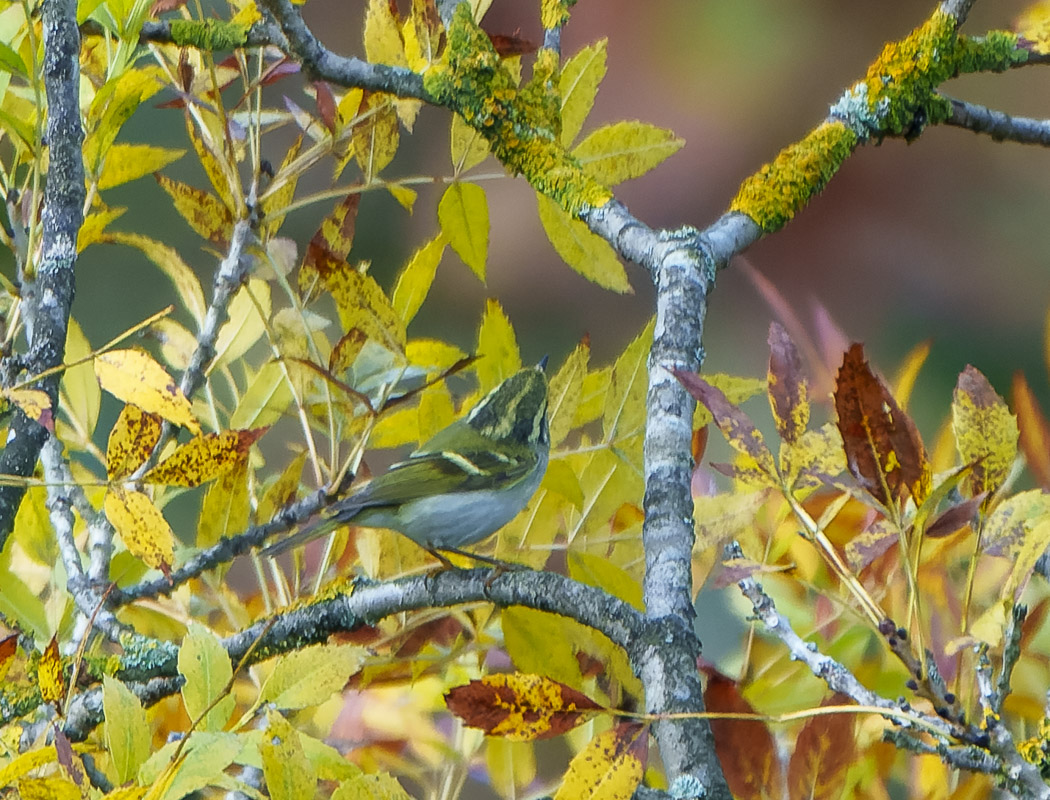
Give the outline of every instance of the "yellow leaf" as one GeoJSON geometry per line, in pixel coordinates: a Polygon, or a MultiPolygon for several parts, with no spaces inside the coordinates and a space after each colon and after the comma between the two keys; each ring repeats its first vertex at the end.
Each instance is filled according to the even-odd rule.
{"type": "Polygon", "coordinates": [[[554,492],[566,500],[578,511],[582,510],[584,503],[583,493],[576,474],[566,461],[562,459],[555,459],[549,463],[541,483],[541,488],[547,491],[554,492]]]}
{"type": "Polygon", "coordinates": [[[1018,452],[1019,431],[1016,417],[1010,413],[1004,401],[994,390],[983,374],[970,365],[959,376],[952,403],[952,427],[958,449],[964,464],[974,464],[970,479],[973,497],[985,491],[992,495],[1006,479],[1018,452]]]}
{"type": "Polygon", "coordinates": [[[832,423],[827,423],[819,429],[805,431],[799,439],[794,442],[782,442],[779,453],[779,461],[781,472],[789,486],[798,489],[821,485],[824,476],[836,476],[846,469],[846,461],[841,436],[836,425],[832,423]]]}
{"type": "MultiPolygon", "coordinates": [[[[156,340],[160,347],[160,354],[165,363],[176,370],[186,370],[190,364],[197,345],[197,340],[185,327],[169,318],[164,318],[156,321],[150,327],[151,336],[156,340]]],[[[92,375],[92,381],[98,386],[92,375]]]]}
{"type": "Polygon", "coordinates": [[[96,94],[86,115],[86,132],[83,148],[84,165],[88,174],[97,174],[101,162],[125,122],[139,106],[163,88],[167,82],[165,74],[159,66],[129,69],[115,79],[108,81],[96,94]]]}
{"type": "MultiPolygon", "coordinates": [[[[222,154],[217,154],[212,150],[215,140],[209,130],[209,141],[206,142],[197,128],[191,115],[186,112],[185,117],[186,129],[199,161],[217,194],[224,204],[231,212],[237,207],[231,192],[232,182],[239,179],[233,170],[226,171],[220,159],[222,154]]],[[[215,115],[202,110],[201,115],[205,125],[212,121],[219,122],[215,115]]],[[[215,126],[215,131],[221,135],[221,124],[215,126]]],[[[239,192],[240,187],[236,186],[239,192]]]]}
{"type": "Polygon", "coordinates": [[[500,797],[514,797],[520,795],[535,780],[537,773],[536,756],[534,746],[527,742],[519,742],[497,737],[488,737],[485,741],[485,755],[488,777],[493,788],[500,797]]]}
{"type": "Polygon", "coordinates": [[[416,408],[402,407],[390,412],[384,413],[373,428],[369,440],[370,447],[377,449],[390,449],[400,447],[406,444],[420,441],[419,430],[419,414],[416,408]]]}
{"type": "Polygon", "coordinates": [[[582,276],[603,287],[619,293],[628,293],[632,291],[625,271],[612,248],[607,242],[590,231],[584,223],[572,218],[556,203],[543,195],[537,194],[539,218],[552,245],[564,261],[582,276]]]}
{"type": "Polygon", "coordinates": [[[93,212],[87,215],[78,233],[77,246],[78,254],[91,244],[101,241],[101,236],[106,227],[125,213],[127,207],[116,207],[93,212]]]}
{"type": "Polygon", "coordinates": [[[612,367],[606,366],[589,373],[585,376],[573,420],[570,429],[585,425],[600,418],[604,409],[605,399],[610,383],[612,371],[612,367]]]}
{"type": "Polygon", "coordinates": [[[649,322],[618,358],[613,368],[609,390],[606,396],[602,418],[602,425],[605,441],[610,442],[638,433],[644,429],[645,417],[645,400],[648,388],[647,362],[655,325],[655,319],[649,322]]]}
{"type": "MultiPolygon", "coordinates": [[[[54,744],[33,749],[15,757],[11,762],[4,765],[0,770],[0,786],[9,787],[19,778],[43,766],[57,761],[57,753],[54,744]]],[[[57,643],[54,650],[57,656],[57,643]]]]}
{"type": "Polygon", "coordinates": [[[599,85],[606,73],[606,60],[607,40],[603,39],[594,44],[583,48],[566,62],[561,72],[559,83],[560,88],[562,125],[561,142],[567,149],[579,133],[593,105],[599,85]]]}
{"type": "Polygon", "coordinates": [[[104,507],[106,516],[120,535],[122,540],[129,551],[150,566],[157,569],[168,569],[172,563],[174,556],[174,534],[161,513],[145,494],[112,485],[105,495],[104,507]]]}
{"type": "Polygon", "coordinates": [[[931,350],[931,340],[926,340],[910,350],[898,370],[892,383],[892,393],[901,409],[906,411],[910,397],[919,373],[931,350]]]}
{"type": "Polygon", "coordinates": [[[199,279],[175,249],[144,235],[133,233],[115,232],[101,235],[98,240],[108,243],[120,244],[137,248],[143,252],[151,262],[155,264],[173,284],[183,304],[199,326],[203,324],[207,308],[203,291],[199,279]]]}
{"type": "Polygon", "coordinates": [[[160,170],[182,157],[186,151],[182,149],[170,149],[141,144],[127,144],[119,143],[111,146],[105,156],[104,164],[98,179],[98,190],[103,191],[124,184],[160,170]]]}
{"type": "Polygon", "coordinates": [[[20,800],[82,800],[84,795],[80,787],[70,779],[56,775],[43,777],[23,779],[14,787],[20,800]]]}
{"type": "Polygon", "coordinates": [[[333,694],[342,690],[351,676],[358,672],[368,655],[365,649],[355,645],[318,644],[305,647],[279,657],[273,670],[260,691],[260,702],[270,703],[280,709],[297,710],[319,705],[327,701],[333,694]]]}
{"type": "Polygon", "coordinates": [[[316,789],[317,779],[312,767],[305,756],[298,731],[277,711],[268,710],[266,731],[260,749],[263,772],[268,793],[273,800],[296,800],[313,797],[316,789]]]}
{"type": "Polygon", "coordinates": [[[630,604],[643,613],[645,609],[641,584],[626,571],[612,563],[606,558],[590,553],[571,551],[568,555],[568,565],[570,577],[579,582],[602,589],[606,592],[630,604]]]}
{"type": "Polygon", "coordinates": [[[574,427],[574,419],[580,400],[587,371],[590,351],[588,343],[580,343],[572,352],[555,375],[550,379],[548,398],[548,411],[551,448],[557,447],[574,427]]]}
{"type": "Polygon", "coordinates": [[[291,168],[300,152],[303,139],[301,134],[286,152],[281,165],[274,177],[273,181],[260,198],[260,204],[264,220],[263,224],[264,238],[268,239],[276,235],[284,221],[286,208],[293,200],[300,172],[298,168],[291,168]]]}
{"type": "Polygon", "coordinates": [[[37,680],[41,696],[45,702],[57,704],[64,699],[66,688],[63,660],[59,653],[57,639],[53,636],[41,658],[37,668],[37,680]]]}
{"type": "Polygon", "coordinates": [[[754,524],[755,514],[767,498],[765,489],[752,492],[737,492],[706,496],[694,497],[694,519],[697,533],[693,553],[702,553],[733,538],[737,538],[754,524]]]}
{"type": "MultiPolygon", "coordinates": [[[[232,535],[244,531],[248,525],[250,513],[250,498],[248,488],[248,473],[246,463],[242,463],[223,473],[208,489],[202,501],[198,523],[196,545],[201,548],[211,547],[219,541],[221,537],[232,535]]],[[[263,518],[269,520],[269,516],[263,518]]]]}
{"type": "Polygon", "coordinates": [[[420,394],[418,407],[419,423],[419,431],[418,436],[420,444],[429,439],[436,433],[452,422],[455,417],[455,412],[451,395],[446,385],[442,382],[428,387],[420,394]]]}
{"type": "Polygon", "coordinates": [[[19,408],[26,416],[35,421],[40,422],[45,412],[50,412],[51,408],[50,398],[47,393],[41,390],[25,389],[2,389],[0,393],[5,399],[19,408]]]}
{"type": "Polygon", "coordinates": [[[107,446],[106,459],[107,477],[111,480],[121,478],[132,473],[148,459],[160,437],[162,426],[159,417],[146,413],[136,405],[126,404],[111,431],[107,446]]]}
{"type": "Polygon", "coordinates": [[[283,471],[268,487],[259,502],[256,514],[256,519],[264,522],[270,520],[276,512],[295,500],[297,495],[304,465],[308,454],[304,451],[290,461],[283,471]]]}
{"type": "Polygon", "coordinates": [[[172,486],[195,487],[245,463],[250,446],[266,431],[263,427],[245,430],[230,430],[199,435],[177,448],[174,453],[148,472],[143,478],[145,482],[172,486]]]}
{"type": "Polygon", "coordinates": [[[484,282],[489,239],[489,216],[487,200],[484,190],[476,184],[456,181],[448,186],[438,205],[438,216],[443,232],[452,247],[468,267],[484,282]]]}
{"type": "Polygon", "coordinates": [[[1033,52],[1041,55],[1050,53],[1050,3],[1045,0],[1041,0],[1028,6],[1018,20],[1015,26],[1015,31],[1030,42],[1033,52]]]}
{"type": "Polygon", "coordinates": [[[489,144],[481,134],[462,119],[459,114],[452,114],[450,145],[452,166],[457,175],[481,163],[488,155],[490,151],[489,144]]]}
{"type": "Polygon", "coordinates": [[[640,783],[643,775],[642,761],[631,750],[642,730],[642,726],[627,723],[601,733],[573,758],[553,800],[577,800],[584,797],[593,800],[628,800],[640,783]]]}
{"type": "Polygon", "coordinates": [[[436,270],[442,257],[447,239],[442,233],[415,251],[398,276],[391,298],[391,305],[406,326],[411,322],[427,295],[436,274],[436,270]]]}
{"type": "Polygon", "coordinates": [[[418,196],[416,191],[408,187],[396,184],[388,184],[386,188],[402,207],[411,214],[413,211],[415,202],[418,196]]]}
{"type": "Polygon", "coordinates": [[[686,143],[671,131],[638,121],[622,121],[598,129],[589,134],[573,151],[573,155],[578,159],[585,172],[602,184],[609,186],[644,175],[680,149],[686,143]]]}
{"type": "Polygon", "coordinates": [[[216,355],[208,367],[209,372],[222,365],[234,362],[246,353],[265,332],[265,320],[269,319],[271,311],[271,294],[269,284],[254,277],[248,284],[239,289],[230,302],[228,309],[228,319],[219,332],[215,345],[216,355]]]}
{"type": "Polygon", "coordinates": [[[487,302],[478,336],[477,353],[479,357],[475,367],[482,393],[486,393],[520,370],[522,364],[513,327],[498,301],[490,298],[487,302]]]}
{"type": "Polygon", "coordinates": [[[228,242],[232,231],[233,221],[230,211],[218,198],[201,190],[157,173],[154,177],[172,199],[176,210],[185,219],[192,229],[205,239],[216,244],[223,245],[228,242]]]}
{"type": "Polygon", "coordinates": [[[13,536],[28,557],[38,564],[50,567],[55,564],[59,556],[46,502],[46,490],[42,487],[30,487],[25,493],[16,513],[13,536]]]}
{"type": "Polygon", "coordinates": [[[366,57],[369,62],[401,67],[409,66],[399,28],[391,10],[389,0],[369,0],[364,27],[364,42],[366,57]]]}
{"type": "Polygon", "coordinates": [[[426,368],[429,371],[445,371],[466,357],[465,353],[457,347],[442,341],[433,339],[413,339],[406,342],[406,359],[410,364],[426,368]]]}
{"type": "Polygon", "coordinates": [[[366,183],[370,183],[392,160],[396,153],[399,145],[399,125],[397,115],[388,95],[377,93],[368,96],[364,104],[370,113],[362,113],[361,121],[354,125],[352,135],[355,158],[364,175],[366,183]]]}
{"type": "Polygon", "coordinates": [[[137,405],[145,411],[156,414],[173,423],[184,426],[196,434],[200,434],[200,427],[192,413],[189,401],[166,371],[144,351],[135,349],[111,351],[95,356],[94,369],[102,388],[126,403],[137,405]]]}

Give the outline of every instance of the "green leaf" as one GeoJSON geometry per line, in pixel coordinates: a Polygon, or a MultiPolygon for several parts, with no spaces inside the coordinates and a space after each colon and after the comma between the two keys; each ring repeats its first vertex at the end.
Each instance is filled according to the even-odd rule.
{"type": "Polygon", "coordinates": [[[529,608],[517,606],[503,609],[501,616],[505,648],[517,670],[524,673],[539,674],[582,691],[583,680],[579,663],[573,650],[570,621],[558,616],[529,608]]]}
{"type": "Polygon", "coordinates": [[[586,118],[592,109],[598,88],[606,72],[606,62],[607,40],[603,39],[593,45],[585,47],[566,62],[562,70],[559,83],[562,108],[562,122],[561,143],[567,149],[579,133],[586,118]]]}
{"type": "MultiPolygon", "coordinates": [[[[101,405],[101,390],[90,362],[86,362],[65,370],[61,382],[62,399],[60,409],[76,421],[76,425],[89,436],[94,433],[101,405]]],[[[68,324],[65,354],[65,361],[70,362],[85,358],[91,351],[91,347],[78,323],[71,317],[68,324]]]]}
{"type": "Polygon", "coordinates": [[[244,393],[229,421],[230,428],[245,429],[270,426],[279,420],[293,400],[292,391],[280,363],[270,362],[265,364],[255,376],[244,393]]]}
{"type": "Polygon", "coordinates": [[[279,709],[302,709],[323,703],[334,693],[342,689],[351,676],[359,670],[366,656],[364,648],[351,645],[331,645],[323,644],[307,647],[284,655],[279,658],[272,673],[263,686],[260,695],[260,703],[272,703],[279,709]]]}
{"type": "Polygon", "coordinates": [[[484,282],[489,238],[489,213],[485,192],[480,186],[467,182],[454,182],[446,190],[438,206],[438,217],[443,231],[453,249],[474,273],[484,282]]]}
{"type": "MultiPolygon", "coordinates": [[[[183,753],[183,759],[174,768],[175,774],[157,800],[179,800],[196,791],[218,783],[224,779],[223,773],[239,756],[243,748],[243,740],[234,734],[197,731],[192,733],[183,753]]],[[[179,742],[171,742],[152,754],[140,770],[138,780],[141,785],[154,785],[169,765],[179,742]]]]}
{"type": "Polygon", "coordinates": [[[198,547],[207,548],[217,543],[221,537],[235,534],[244,531],[249,521],[250,505],[246,465],[242,464],[237,467],[224,473],[213,483],[209,487],[202,501],[198,523],[196,543],[198,547]]]}
{"type": "Polygon", "coordinates": [[[142,144],[129,144],[119,143],[111,146],[104,158],[104,163],[98,178],[98,190],[106,190],[127,183],[155,172],[182,157],[186,151],[182,149],[171,149],[142,144]]]}
{"type": "Polygon", "coordinates": [[[556,203],[543,195],[537,194],[539,218],[552,245],[564,261],[573,269],[592,282],[619,293],[628,293],[632,291],[626,272],[612,248],[607,242],[590,231],[585,224],[572,218],[556,203]]]}
{"type": "Polygon", "coordinates": [[[521,359],[513,327],[498,301],[488,299],[479,332],[477,351],[479,358],[475,365],[475,369],[482,393],[487,392],[521,369],[521,359]]]}
{"type": "Polygon", "coordinates": [[[443,233],[415,251],[399,275],[392,294],[391,303],[395,311],[399,315],[405,326],[409,324],[426,298],[435,277],[437,268],[443,255],[445,246],[448,241],[443,233]]]}
{"type": "Polygon", "coordinates": [[[0,613],[4,618],[15,621],[24,629],[32,633],[37,641],[47,641],[53,632],[48,620],[48,615],[41,600],[37,596],[24,582],[7,568],[0,572],[0,613]]]}
{"type": "Polygon", "coordinates": [[[638,121],[624,121],[602,127],[592,132],[573,150],[573,154],[580,162],[585,172],[604,185],[612,186],[624,181],[644,175],[680,149],[686,143],[671,131],[638,121]]]}
{"type": "Polygon", "coordinates": [[[220,328],[215,347],[215,356],[209,366],[209,372],[220,366],[233,363],[246,353],[265,333],[265,323],[271,312],[271,294],[269,284],[262,280],[254,278],[240,288],[229,303],[227,322],[220,328]]]}
{"type": "Polygon", "coordinates": [[[134,779],[140,767],[150,755],[152,735],[145,713],[139,700],[124,684],[108,675],[103,675],[103,707],[105,719],[105,742],[120,784],[134,779]]]}
{"type": "Polygon", "coordinates": [[[4,68],[8,71],[19,75],[28,79],[28,71],[23,60],[20,55],[5,42],[0,41],[0,67],[4,68]]]}
{"type": "Polygon", "coordinates": [[[192,720],[197,720],[219,696],[225,694],[207,713],[199,726],[200,730],[214,732],[221,731],[229,720],[235,708],[236,700],[227,690],[232,674],[232,665],[228,654],[216,637],[209,630],[192,623],[179,651],[178,672],[186,679],[181,691],[187,713],[192,720]]]}
{"type": "Polygon", "coordinates": [[[266,732],[260,747],[262,767],[268,793],[273,800],[296,800],[313,797],[316,789],[317,779],[313,769],[306,757],[297,730],[278,711],[268,710],[266,732]]]}

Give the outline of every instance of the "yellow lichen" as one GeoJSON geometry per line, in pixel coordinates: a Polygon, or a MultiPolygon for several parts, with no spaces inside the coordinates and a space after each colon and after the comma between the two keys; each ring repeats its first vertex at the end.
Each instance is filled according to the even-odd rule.
{"type": "Polygon", "coordinates": [[[775,159],[745,180],[730,206],[730,210],[746,214],[767,233],[776,231],[789,221],[809,200],[825,186],[858,142],[858,136],[840,121],[824,122],[800,141],[782,150],[775,159]]]}
{"type": "Polygon", "coordinates": [[[612,198],[611,192],[584,172],[577,161],[562,148],[559,142],[560,124],[560,101],[558,95],[557,54],[543,50],[538,54],[532,79],[520,89],[504,66],[486,34],[477,27],[465,3],[458,8],[448,32],[447,62],[427,71],[424,77],[425,88],[437,102],[455,111],[488,141],[494,155],[512,172],[522,174],[535,189],[559,203],[569,214],[577,215],[583,208],[603,205],[612,198]]]}

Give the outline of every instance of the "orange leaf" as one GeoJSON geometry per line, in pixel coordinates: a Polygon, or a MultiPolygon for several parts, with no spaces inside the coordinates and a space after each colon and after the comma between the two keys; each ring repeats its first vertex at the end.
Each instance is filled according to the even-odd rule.
{"type": "Polygon", "coordinates": [[[1013,379],[1013,399],[1020,432],[1020,445],[1030,469],[1042,488],[1050,490],[1050,426],[1022,373],[1016,372],[1013,379]]]}
{"type": "Polygon", "coordinates": [[[768,340],[770,355],[768,371],[768,391],[770,403],[778,433],[785,442],[792,443],[798,440],[807,428],[810,410],[807,398],[807,385],[802,373],[802,364],[800,354],[784,327],[774,320],[770,325],[768,340]]]}
{"type": "Polygon", "coordinates": [[[642,742],[641,735],[645,730],[645,726],[637,723],[623,723],[614,728],[603,732],[594,738],[572,760],[554,800],[576,800],[580,798],[590,798],[594,800],[628,800],[640,784],[643,774],[643,761],[639,754],[642,742]]]}
{"type": "Polygon", "coordinates": [[[501,736],[514,741],[527,741],[554,737],[574,728],[602,708],[587,696],[563,684],[539,675],[516,673],[493,675],[454,688],[445,695],[447,706],[469,726],[483,729],[487,735],[501,736]]]}
{"type": "MultiPolygon", "coordinates": [[[[810,719],[799,734],[788,768],[788,781],[789,797],[793,800],[821,800],[841,797],[844,774],[855,761],[856,744],[854,733],[855,716],[849,714],[827,714],[810,719]]],[[[850,702],[844,695],[835,695],[821,705],[840,705],[850,702]]]]}
{"type": "MultiPolygon", "coordinates": [[[[780,771],[776,743],[767,726],[761,721],[714,719],[710,721],[716,752],[733,796],[739,800],[768,798],[774,800],[782,796],[780,771]]],[[[709,712],[737,713],[754,713],[754,709],[741,695],[737,683],[713,670],[705,670],[709,675],[704,697],[705,706],[709,712]]]]}
{"type": "Polygon", "coordinates": [[[159,416],[147,413],[134,404],[126,404],[112,429],[108,440],[106,458],[107,476],[112,480],[129,475],[148,459],[161,435],[162,424],[159,416]]]}
{"type": "Polygon", "coordinates": [[[244,430],[232,430],[198,436],[176,449],[174,453],[148,472],[143,478],[144,482],[187,487],[195,487],[215,478],[242,463],[247,456],[249,448],[267,429],[256,428],[244,430]]]}
{"type": "Polygon", "coordinates": [[[46,702],[57,703],[63,699],[66,687],[64,673],[64,665],[58,649],[57,640],[53,635],[39,662],[37,670],[37,681],[42,697],[46,702]]]}
{"type": "Polygon", "coordinates": [[[840,430],[850,472],[878,501],[887,506],[900,500],[906,488],[919,504],[928,494],[931,480],[931,470],[925,450],[914,423],[900,408],[883,381],[873,373],[864,357],[862,344],[854,343],[846,353],[838,375],[834,396],[840,430]]]}

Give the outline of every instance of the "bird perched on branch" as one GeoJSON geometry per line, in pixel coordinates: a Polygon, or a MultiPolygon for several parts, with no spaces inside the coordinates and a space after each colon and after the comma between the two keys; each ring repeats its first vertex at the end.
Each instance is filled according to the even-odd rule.
{"type": "Polygon", "coordinates": [[[264,555],[275,555],[324,535],[345,524],[387,528],[402,533],[449,565],[444,553],[464,554],[461,548],[480,542],[499,530],[526,506],[542,480],[548,462],[550,441],[547,414],[548,384],[542,365],[521,370],[494,388],[465,415],[437,433],[403,461],[397,463],[353,493],[323,511],[319,519],[262,551],[264,555]]]}

